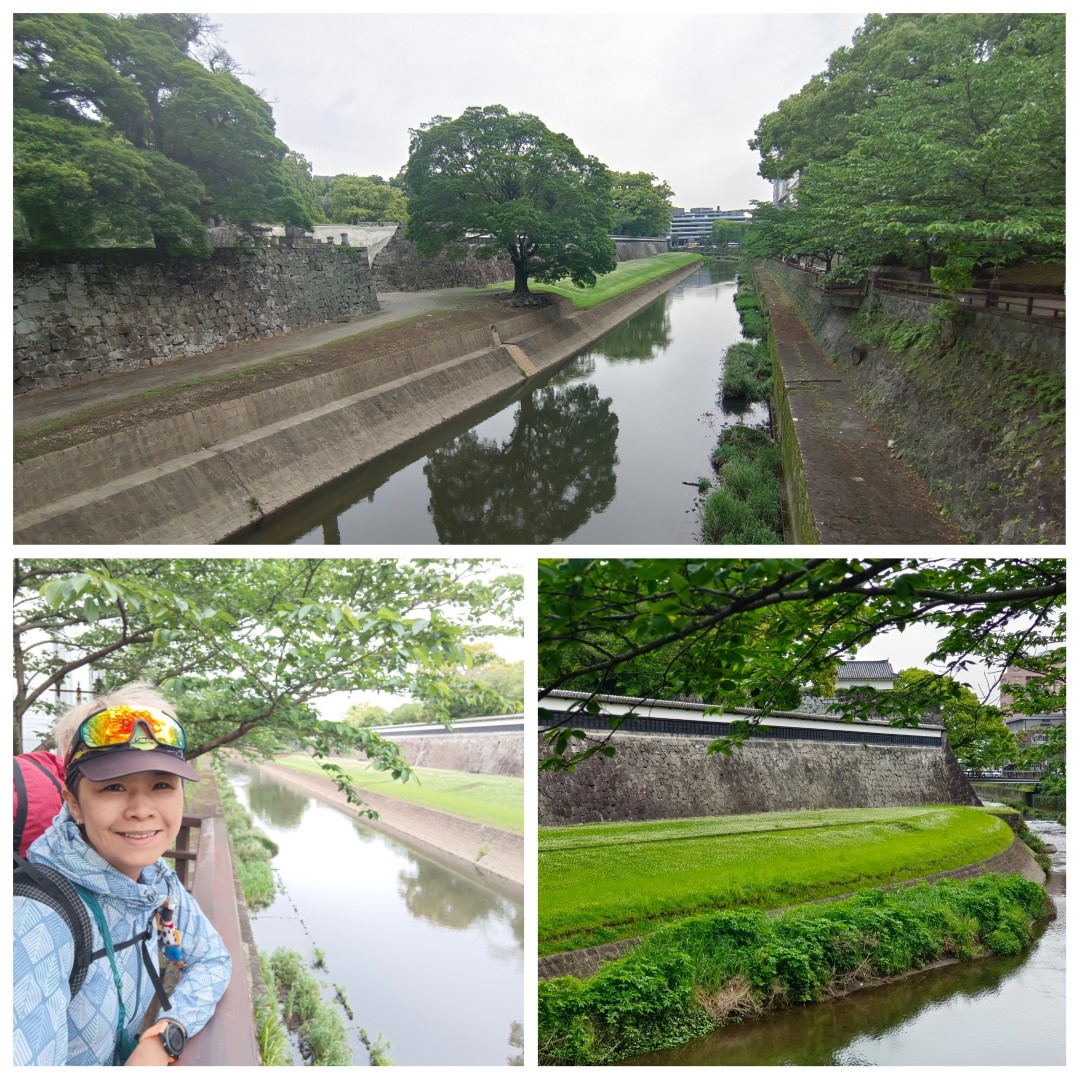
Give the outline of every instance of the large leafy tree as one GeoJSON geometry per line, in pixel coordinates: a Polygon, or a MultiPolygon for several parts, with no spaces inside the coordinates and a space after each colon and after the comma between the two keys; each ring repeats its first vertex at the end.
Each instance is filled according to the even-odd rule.
{"type": "Polygon", "coordinates": [[[1006,726],[1000,708],[981,702],[971,689],[956,679],[921,668],[908,668],[901,671],[892,692],[899,696],[911,692],[921,697],[928,693],[939,695],[941,714],[951,747],[962,765],[971,769],[993,769],[1015,760],[1017,753],[1016,741],[1006,726]]]}
{"type": "Polygon", "coordinates": [[[612,222],[611,174],[596,158],[582,154],[568,136],[550,131],[537,117],[524,113],[511,114],[504,106],[470,107],[457,120],[440,116],[410,132],[410,155],[404,174],[410,216],[406,234],[422,255],[462,254],[469,235],[491,238],[476,250],[479,257],[508,253],[515,269],[514,298],[516,303],[533,303],[528,284],[529,278],[552,282],[568,276],[578,286],[593,285],[597,275],[615,269],[615,247],[609,236],[612,222]]]}
{"type": "Polygon", "coordinates": [[[346,174],[335,177],[329,190],[329,215],[334,223],[357,224],[363,222],[395,221],[404,222],[408,218],[406,197],[400,189],[387,183],[377,176],[364,177],[346,174]]]}
{"type": "MultiPolygon", "coordinates": [[[[520,579],[483,560],[119,559],[15,560],[15,655],[14,752],[20,752],[24,716],[30,710],[58,712],[63,707],[52,692],[70,675],[90,664],[109,690],[138,678],[160,686],[177,705],[188,729],[192,758],[224,746],[258,757],[302,746],[322,759],[338,748],[362,749],[379,765],[404,773],[395,749],[367,729],[321,721],[311,703],[335,691],[384,690],[422,697],[437,717],[444,718],[471,665],[468,641],[517,628],[512,608],[520,593],[520,579]]],[[[324,760],[324,769],[341,780],[324,760]]]]}
{"type": "Polygon", "coordinates": [[[848,263],[863,267],[876,262],[899,262],[926,270],[948,265],[941,282],[964,283],[960,268],[1008,263],[1022,257],[1060,260],[1064,251],[1065,179],[1065,48],[1063,15],[904,14],[869,17],[850,49],[837,50],[824,73],[762,120],[751,146],[761,151],[761,175],[776,178],[802,171],[795,203],[775,212],[784,222],[773,238],[802,244],[802,248],[776,248],[771,254],[800,254],[825,244],[843,252],[848,263]]]}
{"type": "Polygon", "coordinates": [[[168,252],[206,254],[210,250],[204,220],[218,216],[244,228],[260,221],[310,225],[310,213],[285,161],[287,147],[275,136],[271,106],[236,77],[231,59],[219,49],[206,49],[210,24],[203,15],[153,13],[117,16],[64,13],[14,16],[14,200],[35,243],[55,247],[113,246],[151,243],[168,252]]]}
{"type": "Polygon", "coordinates": [[[612,176],[615,219],[613,231],[618,236],[665,237],[670,233],[672,212],[670,199],[675,195],[669,185],[652,174],[644,172],[614,172],[612,176]]]}
{"type": "MultiPolygon", "coordinates": [[[[824,558],[751,560],[575,559],[540,562],[538,594],[538,659],[543,695],[569,686],[586,692],[576,709],[594,713],[601,711],[595,695],[624,668],[648,673],[647,657],[662,665],[663,697],[694,696],[718,707],[752,705],[758,714],[739,724],[733,737],[716,741],[711,749],[728,753],[748,737],[759,717],[786,704],[789,688],[824,678],[832,666],[886,630],[927,623],[943,634],[925,661],[944,664],[944,675],[959,676],[976,659],[999,671],[1009,664],[1039,664],[1063,671],[1065,569],[1063,560],[1013,559],[975,560],[866,559],[824,558]]],[[[940,703],[940,686],[928,685],[897,695],[882,690],[843,696],[835,711],[850,720],[883,715],[902,725],[914,723],[940,703]]],[[[612,751],[605,739],[572,752],[573,713],[569,718],[552,716],[547,767],[564,767],[601,750],[612,751]]],[[[1054,690],[1056,706],[1063,707],[1064,682],[1054,690]]]]}

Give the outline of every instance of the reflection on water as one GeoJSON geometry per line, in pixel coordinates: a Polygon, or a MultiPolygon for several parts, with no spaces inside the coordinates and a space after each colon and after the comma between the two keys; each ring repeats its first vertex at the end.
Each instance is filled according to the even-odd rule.
{"type": "Polygon", "coordinates": [[[496,404],[326,488],[238,541],[250,543],[547,543],[563,541],[621,543],[696,543],[701,539],[696,514],[697,478],[709,470],[709,455],[722,428],[738,420],[755,426],[768,418],[761,404],[735,411],[717,403],[724,352],[742,337],[734,299],[735,263],[710,262],[552,374],[541,386],[531,384],[496,404]]]}
{"type": "Polygon", "coordinates": [[[441,543],[475,543],[477,523],[482,521],[493,537],[508,543],[548,543],[575,533],[593,513],[603,510],[615,495],[615,452],[619,421],[593,384],[580,383],[566,387],[546,386],[520,402],[512,430],[505,440],[483,438],[476,429],[451,441],[433,453],[423,469],[428,482],[432,518],[441,543]],[[543,454],[543,468],[536,468],[539,454],[543,454]]]}
{"type": "Polygon", "coordinates": [[[295,949],[310,961],[315,946],[326,954],[326,970],[316,972],[329,986],[343,985],[356,1020],[347,1023],[355,1062],[368,1062],[357,1028],[362,1025],[373,1040],[380,1032],[390,1044],[389,1057],[398,1065],[503,1065],[520,1058],[523,1010],[523,911],[519,905],[385,837],[357,819],[244,766],[230,766],[230,781],[261,827],[280,847],[272,863],[283,890],[270,907],[252,915],[253,931],[260,951],[269,954],[279,947],[295,949]]]}
{"type": "Polygon", "coordinates": [[[1052,822],[1030,822],[1031,830],[1060,849],[1052,858],[1056,869],[1047,887],[1057,907],[1059,916],[1041,929],[1037,941],[1019,957],[990,957],[921,973],[882,987],[860,991],[838,1000],[784,1010],[741,1025],[733,1025],[674,1050],[645,1055],[619,1062],[626,1065],[1065,1065],[1064,987],[1065,983],[1065,828],[1052,822]]]}

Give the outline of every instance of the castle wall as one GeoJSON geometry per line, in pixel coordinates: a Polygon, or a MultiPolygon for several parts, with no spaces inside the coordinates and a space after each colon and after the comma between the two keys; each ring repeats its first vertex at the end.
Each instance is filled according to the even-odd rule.
{"type": "Polygon", "coordinates": [[[792,810],[938,804],[980,805],[948,744],[928,740],[927,746],[881,745],[754,737],[730,756],[705,753],[711,739],[668,735],[647,735],[619,732],[612,739],[617,752],[612,758],[597,754],[577,765],[573,772],[540,772],[538,799],[539,821],[543,827],[606,821],[638,821],[792,810]]]}
{"type": "Polygon", "coordinates": [[[250,249],[218,248],[209,259],[162,258],[149,251],[93,252],[83,262],[60,256],[17,256],[14,268],[14,392],[51,388],[208,352],[233,343],[279,336],[301,327],[344,320],[379,308],[365,249],[325,245],[250,249]]]}

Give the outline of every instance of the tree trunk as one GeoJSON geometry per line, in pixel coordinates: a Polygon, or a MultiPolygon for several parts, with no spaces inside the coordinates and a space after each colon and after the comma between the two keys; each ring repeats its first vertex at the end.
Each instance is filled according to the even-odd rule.
{"type": "Polygon", "coordinates": [[[515,274],[513,296],[524,298],[531,296],[528,286],[528,261],[527,257],[511,255],[515,274]]]}

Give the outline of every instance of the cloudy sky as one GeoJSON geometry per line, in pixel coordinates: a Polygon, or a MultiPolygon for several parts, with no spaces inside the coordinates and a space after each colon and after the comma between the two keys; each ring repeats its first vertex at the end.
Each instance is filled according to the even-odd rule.
{"type": "Polygon", "coordinates": [[[438,115],[456,117],[469,106],[497,104],[539,116],[549,128],[568,134],[581,150],[617,170],[650,172],[671,184],[675,206],[747,207],[752,199],[768,199],[772,188],[757,175],[758,155],[746,146],[761,118],[823,68],[834,49],[849,44],[863,14],[679,14],[677,3],[660,7],[664,14],[210,14],[221,42],[247,73],[241,77],[272,102],[279,137],[311,162],[315,174],[394,175],[408,158],[408,131],[438,115]]]}

